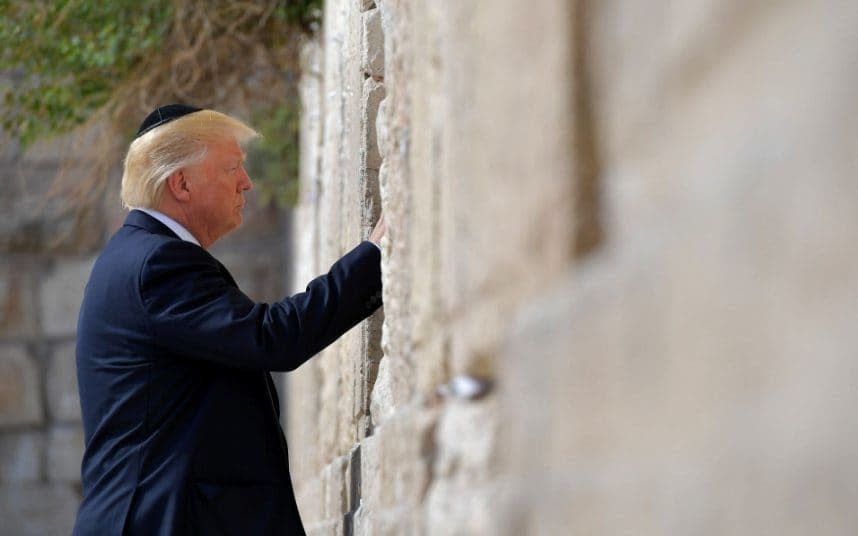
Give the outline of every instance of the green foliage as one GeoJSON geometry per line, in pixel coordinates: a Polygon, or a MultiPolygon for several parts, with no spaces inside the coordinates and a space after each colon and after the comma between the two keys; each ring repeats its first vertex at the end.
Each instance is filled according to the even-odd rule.
{"type": "MultiPolygon", "coordinates": [[[[263,201],[285,206],[297,201],[299,105],[290,82],[276,89],[268,83],[297,80],[297,51],[301,36],[319,29],[323,0],[103,0],[0,0],[0,95],[0,127],[26,147],[38,139],[70,131],[96,116],[109,121],[115,133],[130,133],[142,110],[153,103],[191,102],[214,107],[231,105],[238,101],[260,103],[260,113],[251,121],[265,136],[251,151],[250,172],[263,201]],[[249,62],[250,50],[266,50],[266,64],[260,65],[258,56],[249,62]],[[138,95],[146,95],[147,103],[132,102],[138,95]]],[[[114,163],[121,155],[104,154],[104,147],[124,146],[115,138],[99,140],[95,153],[114,163]]]]}
{"type": "Polygon", "coordinates": [[[289,25],[300,27],[307,31],[314,31],[321,21],[322,4],[322,0],[289,0],[278,2],[277,16],[284,22],[289,25]]]}
{"type": "Polygon", "coordinates": [[[18,1],[0,0],[0,42],[4,43],[0,56],[0,69],[9,75],[12,85],[5,90],[1,120],[3,128],[26,146],[38,138],[69,130],[83,122],[108,101],[117,87],[131,74],[141,58],[157,49],[168,33],[172,19],[172,3],[166,0],[56,1],[18,1]]]}
{"type": "Polygon", "coordinates": [[[300,110],[297,102],[288,101],[272,109],[262,109],[255,114],[252,123],[264,137],[251,145],[248,156],[248,170],[263,205],[271,203],[281,207],[293,206],[297,203],[298,193],[300,110]]]}

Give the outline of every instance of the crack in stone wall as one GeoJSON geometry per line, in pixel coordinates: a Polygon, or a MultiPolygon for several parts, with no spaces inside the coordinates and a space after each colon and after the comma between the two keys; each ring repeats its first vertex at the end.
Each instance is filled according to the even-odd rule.
{"type": "Polygon", "coordinates": [[[573,147],[577,168],[575,173],[576,189],[575,209],[572,214],[575,218],[575,231],[573,249],[574,255],[579,258],[584,257],[593,252],[605,238],[600,209],[602,192],[599,182],[601,178],[602,168],[597,125],[594,119],[592,77],[591,68],[588,64],[594,57],[589,27],[593,22],[590,16],[592,10],[589,0],[575,0],[570,11],[572,19],[572,70],[574,78],[573,115],[575,121],[573,147]]]}

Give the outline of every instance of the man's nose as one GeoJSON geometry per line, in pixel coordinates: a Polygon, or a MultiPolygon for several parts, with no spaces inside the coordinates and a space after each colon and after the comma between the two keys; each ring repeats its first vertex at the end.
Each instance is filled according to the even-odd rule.
{"type": "Polygon", "coordinates": [[[253,185],[248,173],[242,165],[241,170],[242,177],[239,184],[242,191],[244,191],[252,189],[253,185]]]}

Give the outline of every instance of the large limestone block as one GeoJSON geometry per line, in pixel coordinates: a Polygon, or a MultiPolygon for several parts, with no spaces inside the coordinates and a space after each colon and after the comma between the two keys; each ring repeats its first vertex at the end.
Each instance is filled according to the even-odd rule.
{"type": "Polygon", "coordinates": [[[435,476],[448,478],[455,477],[471,482],[487,479],[491,473],[493,461],[498,454],[498,434],[502,425],[496,398],[492,395],[472,401],[453,399],[443,405],[435,434],[436,448],[434,470],[435,476]]]}
{"type": "Polygon", "coordinates": [[[72,483],[79,482],[81,477],[81,463],[84,451],[84,440],[82,427],[74,427],[64,426],[52,428],[48,434],[47,449],[47,472],[49,480],[56,482],[65,482],[72,483]]]}
{"type": "Polygon", "coordinates": [[[425,533],[421,531],[422,514],[420,510],[412,508],[398,508],[377,512],[369,512],[361,511],[355,519],[353,535],[393,536],[425,534],[434,534],[434,532],[425,533]]]}
{"type": "Polygon", "coordinates": [[[381,10],[375,9],[361,14],[362,24],[361,67],[365,75],[379,80],[384,78],[384,36],[381,18],[381,10]]]}
{"type": "Polygon", "coordinates": [[[57,345],[54,349],[47,368],[47,389],[48,407],[52,420],[60,422],[81,422],[81,413],[79,395],[76,373],[75,342],[68,342],[57,345]]]}
{"type": "Polygon", "coordinates": [[[74,150],[73,145],[81,142],[87,147],[96,147],[85,131],[38,142],[25,151],[19,145],[0,133],[0,154],[4,167],[4,187],[0,195],[0,209],[4,216],[0,221],[0,252],[16,254],[67,253],[79,253],[91,251],[98,247],[103,239],[106,218],[101,209],[100,196],[96,195],[90,206],[78,210],[75,202],[63,194],[75,188],[86,191],[86,184],[94,188],[93,171],[94,159],[74,150]]]}
{"type": "Polygon", "coordinates": [[[36,272],[32,263],[4,262],[0,266],[0,336],[30,337],[36,334],[38,330],[38,324],[37,305],[35,301],[36,272]]]}
{"type": "Polygon", "coordinates": [[[323,91],[320,62],[322,57],[321,43],[317,40],[310,40],[303,47],[301,53],[301,65],[302,73],[299,84],[299,91],[302,109],[301,118],[299,172],[300,188],[298,205],[293,212],[292,287],[293,292],[303,291],[310,280],[319,274],[318,253],[318,204],[321,185],[320,168],[323,113],[322,114],[323,91]]]}
{"type": "Polygon", "coordinates": [[[351,408],[353,394],[345,391],[351,388],[351,383],[340,370],[340,364],[337,345],[333,345],[324,352],[316,357],[321,373],[321,382],[318,386],[320,398],[319,413],[315,421],[315,425],[318,429],[316,447],[319,451],[320,459],[324,465],[337,457],[339,453],[340,441],[347,432],[343,427],[343,415],[351,412],[345,408],[351,408]],[[342,398],[348,399],[343,403],[342,398]]]}
{"type": "Polygon", "coordinates": [[[305,524],[305,528],[307,536],[340,536],[348,532],[344,532],[342,520],[332,520],[330,521],[326,521],[310,524],[305,524]]]}
{"type": "Polygon", "coordinates": [[[303,523],[307,526],[311,526],[324,521],[324,490],[323,481],[321,476],[303,478],[299,480],[293,475],[293,479],[295,482],[296,502],[300,511],[303,523]]]}
{"type": "Polygon", "coordinates": [[[445,314],[455,315],[486,295],[505,296],[525,300],[530,293],[558,278],[570,259],[574,233],[574,187],[572,42],[571,36],[571,5],[563,0],[537,3],[505,2],[503,9],[495,3],[457,3],[445,11],[444,22],[447,26],[444,83],[446,91],[445,142],[446,191],[443,198],[451,204],[441,222],[443,301],[445,314]],[[539,75],[511,77],[511,73],[535,73],[539,75]]]}
{"type": "Polygon", "coordinates": [[[451,399],[442,408],[435,434],[435,452],[432,481],[425,500],[425,521],[424,532],[428,534],[491,534],[491,521],[497,517],[497,491],[494,482],[497,457],[503,447],[498,440],[498,434],[503,425],[496,397],[489,396],[475,401],[451,399]]]}
{"type": "Polygon", "coordinates": [[[44,417],[42,404],[40,382],[38,367],[35,360],[31,358],[23,347],[19,345],[4,344],[0,346],[0,427],[12,425],[37,424],[41,423],[44,417]]]}
{"type": "Polygon", "coordinates": [[[378,115],[379,105],[385,96],[384,85],[372,78],[367,78],[363,85],[362,117],[361,122],[362,133],[361,153],[361,169],[378,170],[381,163],[381,156],[379,152],[376,124],[378,115]]]}
{"type": "MultiPolygon", "coordinates": [[[[453,480],[439,479],[434,481],[427,495],[425,506],[425,520],[420,534],[444,536],[445,535],[479,535],[492,536],[510,527],[499,528],[495,526],[498,515],[498,493],[495,486],[479,482],[469,482],[465,480],[453,480]]],[[[555,534],[566,534],[562,530],[555,534]]],[[[516,532],[521,535],[526,532],[516,532]]]]}
{"type": "MultiPolygon", "coordinates": [[[[385,356],[379,361],[377,378],[373,386],[370,398],[370,407],[372,422],[377,426],[382,424],[388,419],[394,416],[401,408],[406,407],[411,399],[414,390],[410,380],[414,375],[414,364],[408,359],[391,356],[388,350],[384,350],[385,356]]],[[[382,348],[384,348],[384,341],[389,338],[388,331],[383,331],[382,336],[382,348]]]]}
{"type": "Polygon", "coordinates": [[[0,483],[13,483],[36,482],[42,478],[42,458],[44,454],[44,442],[43,435],[38,432],[11,432],[0,433],[0,483]]]}
{"type": "Polygon", "coordinates": [[[338,457],[347,454],[364,433],[360,429],[363,413],[362,386],[367,380],[364,369],[364,363],[360,356],[364,346],[362,329],[363,325],[358,325],[339,339],[336,343],[337,351],[336,358],[328,362],[334,365],[336,369],[329,371],[340,378],[342,391],[335,402],[338,422],[337,427],[339,431],[334,453],[338,457]]]}
{"type": "Polygon", "coordinates": [[[375,433],[361,442],[361,463],[362,507],[376,515],[397,507],[413,508],[422,503],[431,478],[431,464],[434,451],[434,431],[437,420],[437,413],[434,409],[402,408],[394,417],[375,429],[375,433]]]}
{"type": "Polygon", "coordinates": [[[348,503],[347,482],[348,478],[347,473],[349,458],[348,456],[343,456],[335,459],[323,470],[322,475],[324,494],[324,498],[322,516],[323,520],[341,519],[346,512],[348,503]]]}
{"type": "MultiPolygon", "coordinates": [[[[807,290],[782,271],[773,277],[790,284],[770,296],[768,287],[735,279],[730,256],[723,257],[698,229],[692,239],[664,242],[646,255],[606,256],[569,276],[567,282],[527,309],[513,329],[503,360],[502,414],[508,419],[503,435],[505,463],[523,485],[510,506],[512,535],[525,523],[530,534],[553,534],[559,528],[585,533],[801,534],[823,526],[828,534],[846,534],[857,521],[850,505],[857,499],[852,487],[843,484],[858,477],[853,455],[858,438],[847,423],[857,399],[843,371],[852,362],[847,322],[835,320],[850,304],[827,302],[804,307],[776,296],[801,295],[807,290]],[[782,311],[802,311],[800,324],[782,311]]],[[[858,283],[840,279],[840,293],[854,304],[858,283]]]]}
{"type": "Polygon", "coordinates": [[[39,298],[43,332],[48,336],[70,336],[75,334],[77,326],[77,321],[84,290],[94,263],[94,257],[79,259],[59,259],[54,266],[52,272],[42,281],[39,298]]]}
{"type": "Polygon", "coordinates": [[[28,485],[0,486],[0,517],[3,521],[2,533],[17,536],[42,536],[50,534],[71,534],[80,497],[71,485],[26,484],[28,485]]]}
{"type": "Polygon", "coordinates": [[[361,31],[359,7],[356,3],[341,1],[325,3],[324,25],[323,60],[324,111],[319,200],[321,209],[319,215],[320,264],[325,268],[355,245],[360,229],[358,193],[360,156],[361,112],[360,104],[363,75],[360,69],[361,31]]]}

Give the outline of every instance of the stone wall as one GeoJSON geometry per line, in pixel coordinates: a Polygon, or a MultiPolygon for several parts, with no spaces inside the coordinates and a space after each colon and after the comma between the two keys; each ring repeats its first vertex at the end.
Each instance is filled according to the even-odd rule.
{"type": "Polygon", "coordinates": [[[5,534],[60,534],[70,532],[80,497],[80,463],[83,450],[83,438],[75,374],[74,341],[78,309],[84,285],[94,258],[94,250],[103,239],[108,215],[100,211],[87,214],[81,223],[85,230],[76,229],[74,217],[65,201],[50,194],[50,187],[58,171],[64,168],[71,177],[84,167],[79,161],[60,166],[59,157],[64,144],[60,141],[42,143],[25,152],[8,140],[3,140],[1,153],[3,190],[0,199],[3,215],[0,231],[0,515],[5,534]]]}
{"type": "Polygon", "coordinates": [[[857,167],[858,9],[848,2],[703,0],[684,2],[549,0],[538,3],[410,0],[328,0],[321,39],[305,55],[302,196],[296,220],[296,290],[364,237],[382,207],[390,228],[383,244],[384,310],[290,376],[288,407],[290,456],[301,512],[310,534],[598,534],[849,533],[858,523],[852,506],[858,498],[857,436],[850,410],[858,400],[853,378],[858,284],[855,273],[858,196],[852,184],[857,167]]]}
{"type": "MultiPolygon", "coordinates": [[[[0,193],[0,310],[0,533],[18,536],[70,533],[81,495],[80,468],[83,450],[83,435],[75,370],[74,338],[83,290],[96,255],[107,237],[120,225],[125,216],[118,199],[119,170],[114,172],[104,200],[76,216],[74,206],[65,196],[52,194],[52,185],[60,172],[72,185],[85,183],[92,162],[68,160],[71,137],[42,142],[25,151],[9,140],[2,140],[0,155],[2,189],[0,193]]],[[[288,217],[275,209],[257,207],[251,195],[242,228],[214,246],[213,251],[232,272],[243,290],[256,299],[269,301],[282,297],[289,277],[284,260],[290,234],[288,217]]]]}

